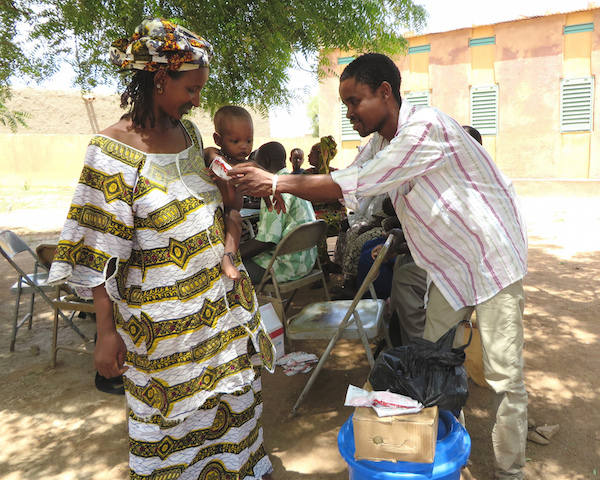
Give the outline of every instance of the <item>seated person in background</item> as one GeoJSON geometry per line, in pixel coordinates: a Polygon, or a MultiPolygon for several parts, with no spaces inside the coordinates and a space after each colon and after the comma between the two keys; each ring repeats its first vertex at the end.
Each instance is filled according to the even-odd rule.
{"type": "MultiPolygon", "coordinates": [[[[337,153],[337,144],[332,136],[322,137],[319,143],[314,144],[308,156],[308,160],[312,168],[305,169],[303,174],[327,174],[338,169],[329,166],[330,161],[334,158],[337,153]]],[[[325,220],[328,225],[327,237],[337,236],[340,229],[341,222],[346,218],[346,209],[338,200],[327,202],[313,202],[313,206],[315,213],[317,219],[325,220]]],[[[319,256],[323,269],[328,272],[339,272],[339,267],[333,264],[330,260],[327,250],[327,242],[325,238],[319,247],[319,256]]]]}
{"type": "MultiPolygon", "coordinates": [[[[361,285],[373,264],[387,238],[387,233],[381,236],[368,241],[363,244],[357,266],[357,287],[361,285]]],[[[390,297],[392,281],[396,257],[394,253],[393,257],[389,255],[383,261],[380,266],[379,275],[373,283],[373,286],[376,292],[377,298],[385,300],[390,297]]],[[[383,222],[382,226],[386,232],[396,228],[400,228],[400,223],[396,216],[386,218],[383,222]]],[[[370,294],[368,290],[365,298],[370,298],[370,294]]]]}
{"type": "MultiPolygon", "coordinates": [[[[269,211],[264,200],[261,201],[261,208],[257,234],[254,238],[240,246],[240,250],[243,262],[254,285],[259,284],[272,257],[274,249],[287,233],[298,225],[315,220],[315,214],[310,202],[289,194],[283,196],[287,212],[278,214],[275,209],[269,211]]],[[[274,264],[276,278],[279,283],[301,278],[311,271],[317,258],[317,248],[279,257],[274,264]]],[[[255,159],[258,164],[270,172],[279,175],[289,174],[286,166],[286,155],[285,148],[279,142],[270,142],[261,146],[258,150],[255,159]]]]}
{"type": "Polygon", "coordinates": [[[294,148],[290,153],[290,162],[292,166],[292,170],[291,174],[302,174],[305,170],[301,168],[304,161],[304,153],[302,149],[298,148],[294,148]]]}
{"type": "Polygon", "coordinates": [[[380,197],[372,197],[369,211],[364,210],[360,213],[348,216],[348,220],[353,219],[352,225],[346,224],[346,230],[340,229],[336,246],[334,260],[340,266],[344,276],[344,283],[339,287],[332,288],[331,293],[335,295],[335,299],[348,299],[353,298],[362,280],[357,279],[359,262],[364,244],[372,240],[379,239],[385,241],[385,232],[391,228],[386,229],[384,224],[388,219],[398,221],[390,198],[385,194],[380,197]],[[353,218],[360,216],[360,220],[353,218]]]}

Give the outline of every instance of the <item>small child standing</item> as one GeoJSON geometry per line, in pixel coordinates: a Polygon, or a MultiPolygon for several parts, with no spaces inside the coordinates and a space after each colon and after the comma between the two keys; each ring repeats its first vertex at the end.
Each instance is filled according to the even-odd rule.
{"type": "MultiPolygon", "coordinates": [[[[213,121],[215,126],[214,141],[219,148],[207,147],[204,151],[206,163],[209,167],[215,157],[221,156],[225,162],[232,166],[245,162],[252,151],[253,143],[253,122],[250,113],[243,108],[238,106],[229,105],[220,108],[215,114],[213,121]]],[[[234,280],[238,280],[242,277],[235,264],[236,253],[239,248],[242,226],[242,220],[239,211],[242,207],[243,198],[229,182],[213,175],[215,182],[219,188],[225,205],[233,205],[225,208],[225,253],[221,263],[222,273],[234,280]]]]}

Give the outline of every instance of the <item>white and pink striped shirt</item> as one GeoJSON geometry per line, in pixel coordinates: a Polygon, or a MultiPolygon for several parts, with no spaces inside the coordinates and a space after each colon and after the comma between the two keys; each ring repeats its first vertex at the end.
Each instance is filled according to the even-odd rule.
{"type": "Polygon", "coordinates": [[[403,227],[414,261],[425,270],[450,304],[455,309],[478,304],[492,297],[502,289],[524,277],[527,269],[527,229],[512,182],[499,170],[485,149],[470,137],[456,121],[437,109],[412,105],[403,99],[399,115],[398,130],[389,145],[377,132],[361,154],[372,151],[372,159],[363,164],[332,172],[332,177],[341,187],[348,208],[356,208],[359,198],[389,193],[403,227]]]}

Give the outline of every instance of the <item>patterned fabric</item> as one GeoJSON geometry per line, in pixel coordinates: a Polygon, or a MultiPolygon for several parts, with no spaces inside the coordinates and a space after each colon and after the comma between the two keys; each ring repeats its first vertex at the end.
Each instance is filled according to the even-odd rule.
{"type": "Polygon", "coordinates": [[[263,411],[260,372],[257,368],[257,375],[252,384],[233,394],[219,394],[210,398],[196,411],[191,414],[181,424],[171,424],[158,417],[145,421],[139,419],[133,412],[129,412],[130,456],[131,480],[177,479],[182,480],[214,480],[259,478],[273,469],[263,446],[263,435],[259,420],[263,411]]]}
{"type": "Polygon", "coordinates": [[[343,274],[357,276],[358,272],[358,266],[363,247],[366,242],[379,238],[385,235],[385,229],[380,226],[373,226],[373,228],[360,230],[361,229],[350,229],[346,238],[346,243],[342,263],[341,265],[343,274]]]}
{"type": "MultiPolygon", "coordinates": [[[[258,231],[255,238],[261,242],[278,244],[287,233],[297,226],[316,219],[311,203],[298,197],[288,194],[283,194],[286,209],[286,213],[279,214],[274,210],[270,213],[262,199],[258,231]]],[[[311,271],[317,258],[317,249],[314,248],[300,252],[278,257],[274,263],[275,276],[278,282],[285,282],[301,278],[311,271]]],[[[274,252],[267,251],[252,258],[261,268],[267,268],[274,252]]],[[[289,174],[288,169],[281,169],[277,174],[289,174]]]]}
{"type": "Polygon", "coordinates": [[[145,20],[138,26],[130,39],[125,38],[117,40],[112,44],[109,50],[111,62],[123,69],[132,69],[149,71],[153,72],[163,68],[175,71],[182,71],[196,69],[200,67],[208,67],[213,55],[213,47],[205,39],[190,31],[167,20],[160,18],[155,18],[150,20],[145,20]]]}
{"type": "Polygon", "coordinates": [[[319,154],[317,162],[317,169],[319,174],[327,174],[334,169],[329,167],[330,162],[334,158],[337,153],[337,144],[332,136],[325,136],[320,139],[319,146],[319,154]]]}
{"type": "MultiPolygon", "coordinates": [[[[134,432],[146,432],[137,424],[160,425],[160,432],[133,434],[132,443],[145,441],[160,442],[160,465],[177,465],[183,470],[197,457],[174,440],[167,426],[175,428],[176,436],[184,437],[201,424],[206,402],[222,394],[237,394],[248,389],[256,374],[250,358],[254,350],[261,352],[262,361],[272,370],[274,351],[261,323],[252,285],[239,259],[237,263],[242,272],[242,281],[234,282],[221,274],[220,262],[224,251],[223,207],[220,192],[210,178],[204,164],[200,137],[191,121],[182,123],[193,141],[191,146],[177,154],[146,154],[102,135],[93,137],[87,150],[85,164],[49,275],[49,282],[69,281],[84,298],[91,298],[91,287],[103,284],[114,303],[115,324],[127,347],[125,387],[129,407],[136,422],[134,432]]],[[[134,449],[130,458],[132,477],[149,474],[157,467],[156,458],[134,449]]],[[[159,475],[151,478],[176,478],[159,475]]]]}
{"type": "Polygon", "coordinates": [[[372,160],[364,164],[333,172],[332,177],[341,187],[348,208],[358,208],[357,197],[379,195],[388,191],[397,213],[415,263],[427,272],[448,302],[455,309],[480,303],[490,298],[507,286],[523,278],[527,268],[527,230],[512,182],[500,171],[484,148],[472,139],[456,121],[434,108],[414,106],[404,99],[399,114],[398,129],[389,146],[377,153],[382,137],[376,133],[366,148],[365,155],[371,154],[372,160]]]}

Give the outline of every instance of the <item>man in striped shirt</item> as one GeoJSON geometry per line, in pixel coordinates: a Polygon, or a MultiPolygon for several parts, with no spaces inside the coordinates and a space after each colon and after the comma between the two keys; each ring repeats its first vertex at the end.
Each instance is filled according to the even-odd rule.
{"type": "Polygon", "coordinates": [[[495,423],[492,434],[497,478],[522,480],[527,429],[527,396],[523,376],[523,332],[522,317],[524,306],[522,279],[526,273],[527,253],[526,227],[512,183],[497,167],[487,152],[454,120],[437,109],[412,105],[400,97],[400,72],[391,59],[381,54],[367,54],[359,57],[346,67],[340,79],[340,97],[348,109],[347,116],[360,136],[374,135],[366,147],[372,159],[359,166],[351,166],[328,175],[310,176],[286,176],[273,184],[272,176],[248,165],[236,167],[230,174],[241,176],[233,181],[243,193],[263,196],[272,194],[277,201],[284,191],[314,201],[343,197],[349,209],[355,208],[359,198],[388,193],[393,202],[415,263],[426,271],[430,280],[424,338],[434,341],[475,309],[483,351],[485,377],[493,392],[495,423]]]}

